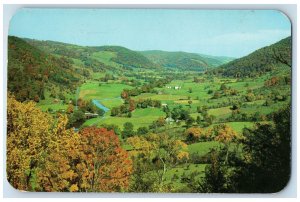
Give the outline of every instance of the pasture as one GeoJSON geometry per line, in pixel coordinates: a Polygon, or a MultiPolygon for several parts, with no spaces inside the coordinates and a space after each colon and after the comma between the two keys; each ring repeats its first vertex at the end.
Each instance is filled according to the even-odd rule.
{"type": "Polygon", "coordinates": [[[134,126],[134,130],[136,130],[140,127],[147,127],[160,117],[165,117],[165,113],[159,109],[155,108],[148,108],[144,109],[137,109],[132,112],[132,116],[131,118],[125,117],[113,117],[109,115],[109,110],[107,113],[104,117],[95,118],[88,120],[84,123],[84,126],[94,125],[96,124],[100,126],[102,124],[112,124],[117,125],[122,131],[123,129],[123,124],[127,122],[131,122],[134,126]]]}
{"type": "Polygon", "coordinates": [[[79,97],[85,100],[95,99],[100,100],[110,98],[115,98],[120,97],[120,95],[123,89],[128,88],[126,89],[130,89],[133,87],[124,84],[116,83],[101,83],[93,81],[89,81],[89,82],[83,84],[80,88],[80,92],[79,97]]]}

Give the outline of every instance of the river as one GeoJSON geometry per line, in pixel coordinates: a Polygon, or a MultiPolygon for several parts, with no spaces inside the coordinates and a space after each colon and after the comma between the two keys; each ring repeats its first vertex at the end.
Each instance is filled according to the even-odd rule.
{"type": "Polygon", "coordinates": [[[101,105],[101,102],[98,100],[93,99],[92,102],[95,106],[101,109],[106,113],[108,110],[109,112],[109,108],[105,107],[102,103],[101,105]]]}

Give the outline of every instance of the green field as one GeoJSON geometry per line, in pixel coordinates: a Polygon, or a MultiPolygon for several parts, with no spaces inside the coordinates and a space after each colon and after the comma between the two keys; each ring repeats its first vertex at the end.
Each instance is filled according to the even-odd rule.
{"type": "Polygon", "coordinates": [[[159,109],[155,108],[148,108],[144,109],[137,109],[132,112],[132,116],[131,118],[125,117],[113,117],[109,115],[108,111],[104,118],[96,118],[88,120],[84,123],[84,126],[92,125],[96,123],[97,125],[106,124],[113,124],[118,126],[122,131],[123,127],[123,124],[127,122],[131,122],[134,126],[135,130],[142,126],[148,127],[152,122],[156,120],[160,117],[165,117],[165,113],[159,109]]]}
{"type": "MultiPolygon", "coordinates": [[[[231,127],[237,132],[241,134],[243,130],[243,128],[251,128],[253,127],[255,123],[253,122],[226,122],[225,124],[229,125],[231,127]]],[[[216,124],[214,124],[208,127],[213,127],[214,125],[218,125],[216,124]]]]}
{"type": "Polygon", "coordinates": [[[94,52],[91,57],[92,58],[109,66],[115,67],[119,67],[120,65],[116,63],[111,60],[112,58],[116,57],[116,53],[115,52],[105,51],[97,51],[99,52],[94,52]]]}
{"type": "Polygon", "coordinates": [[[216,141],[211,141],[207,142],[200,142],[188,145],[188,150],[190,154],[195,153],[197,153],[202,156],[207,154],[210,150],[211,149],[220,147],[220,143],[216,141]]]}
{"type": "Polygon", "coordinates": [[[113,98],[120,97],[120,95],[123,89],[128,88],[126,89],[131,89],[132,87],[127,85],[115,83],[101,83],[100,86],[98,82],[91,82],[93,81],[85,83],[80,87],[80,92],[79,97],[84,99],[86,100],[93,99],[102,100],[100,99],[113,98]]]}

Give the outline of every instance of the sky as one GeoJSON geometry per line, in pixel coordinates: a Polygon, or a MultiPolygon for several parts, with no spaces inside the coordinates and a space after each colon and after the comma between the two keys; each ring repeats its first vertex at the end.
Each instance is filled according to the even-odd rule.
{"type": "Polygon", "coordinates": [[[291,35],[291,25],[289,20],[282,12],[275,10],[217,10],[151,9],[32,9],[24,8],[17,11],[10,22],[9,31],[9,35],[40,40],[49,40],[87,46],[117,45],[126,47],[133,50],[152,50],[181,51],[199,53],[208,55],[219,56],[241,57],[247,55],[257,49],[274,43],[286,37],[291,35]]]}

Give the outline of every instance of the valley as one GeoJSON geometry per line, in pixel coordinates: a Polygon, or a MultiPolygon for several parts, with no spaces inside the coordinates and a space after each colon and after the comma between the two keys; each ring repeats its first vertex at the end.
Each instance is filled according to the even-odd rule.
{"type": "MultiPolygon", "coordinates": [[[[8,91],[12,93],[18,101],[23,102],[34,101],[36,105],[41,111],[50,115],[56,120],[59,115],[65,115],[68,120],[67,128],[72,130],[81,131],[88,127],[105,128],[114,132],[118,137],[122,148],[134,156],[141,151],[148,151],[147,144],[160,145],[159,141],[167,141],[161,148],[170,148],[169,141],[174,145],[180,145],[180,149],[174,149],[176,157],[166,151],[160,154],[162,149],[157,149],[158,154],[170,159],[169,163],[161,162],[152,153],[147,161],[152,162],[146,170],[136,170],[137,174],[143,175],[145,184],[150,183],[148,177],[152,179],[159,179],[159,191],[184,192],[195,192],[195,188],[190,186],[191,182],[204,179],[207,174],[207,170],[213,163],[212,157],[216,151],[223,152],[222,162],[229,167],[227,158],[243,155],[243,142],[245,131],[253,130],[261,125],[274,125],[274,113],[288,106],[291,102],[291,68],[288,63],[278,59],[290,60],[291,54],[287,53],[290,37],[269,47],[239,59],[209,56],[192,53],[155,51],[133,51],[119,46],[86,47],[49,41],[41,41],[9,37],[8,91]],[[266,61],[261,59],[261,54],[270,55],[266,61]],[[27,53],[20,53],[20,47],[26,47],[27,53]],[[277,50],[276,58],[272,56],[273,52],[267,50],[277,50]],[[25,75],[28,79],[18,79],[25,75]]],[[[141,187],[138,191],[148,191],[141,187]]],[[[149,191],[155,191],[154,186],[149,191]]],[[[134,181],[136,186],[140,182],[134,181]]],[[[149,153],[143,153],[146,157],[149,153]]]]}

